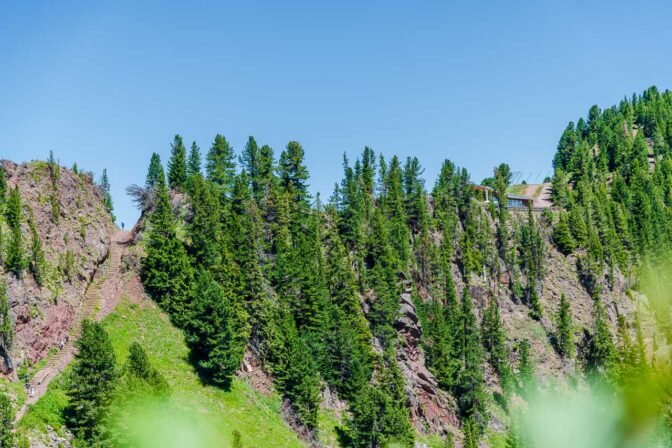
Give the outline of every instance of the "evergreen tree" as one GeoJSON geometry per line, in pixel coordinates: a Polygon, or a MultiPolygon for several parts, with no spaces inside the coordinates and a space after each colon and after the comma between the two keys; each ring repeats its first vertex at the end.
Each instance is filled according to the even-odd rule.
{"type": "Polygon", "coordinates": [[[564,213],[560,213],[558,221],[553,230],[552,239],[559,251],[566,255],[568,255],[573,252],[575,245],[573,238],[570,231],[568,214],[564,213]]]}
{"type": "Polygon", "coordinates": [[[399,313],[399,294],[395,272],[396,257],[394,256],[392,247],[389,241],[389,235],[380,209],[375,209],[371,221],[370,229],[365,246],[365,263],[367,267],[366,278],[367,285],[375,292],[376,298],[372,305],[368,318],[371,324],[373,334],[386,347],[394,343],[396,334],[393,326],[399,313]]]}
{"type": "Polygon", "coordinates": [[[4,390],[0,390],[0,448],[15,448],[14,422],[15,416],[11,400],[4,390]]]}
{"type": "Polygon", "coordinates": [[[165,184],[165,175],[162,166],[159,154],[153,153],[151,157],[145,184],[146,188],[151,188],[156,187],[160,183],[165,184]]]}
{"type": "Polygon", "coordinates": [[[6,284],[3,277],[0,281],[0,351],[5,361],[5,365],[12,368],[10,353],[13,347],[14,335],[14,328],[10,314],[10,307],[6,284]]]}
{"type": "Polygon", "coordinates": [[[573,327],[569,301],[567,299],[564,293],[561,296],[560,306],[556,320],[557,321],[556,340],[558,350],[560,355],[568,359],[573,357],[575,350],[574,346],[573,327]]]}
{"type": "Polygon", "coordinates": [[[199,147],[194,140],[191,146],[189,156],[187,168],[187,173],[188,177],[195,176],[193,175],[201,174],[201,155],[199,147]]]}
{"type": "Polygon", "coordinates": [[[189,289],[193,275],[192,269],[185,249],[181,241],[177,238],[175,219],[166,186],[162,181],[163,176],[162,172],[156,187],[156,202],[154,210],[149,218],[151,227],[148,233],[146,252],[146,257],[142,259],[141,276],[147,292],[165,309],[170,313],[172,318],[178,325],[182,325],[188,317],[187,301],[189,289]]]}
{"type": "Polygon", "coordinates": [[[262,213],[264,213],[266,208],[271,208],[264,205],[270,201],[271,191],[276,181],[274,174],[275,170],[275,161],[273,151],[271,147],[267,145],[263,145],[259,150],[257,161],[256,182],[253,179],[253,193],[259,207],[262,208],[262,213]]]}
{"type": "Polygon", "coordinates": [[[23,219],[23,215],[20,194],[17,185],[10,193],[5,212],[8,225],[10,229],[10,236],[5,261],[7,271],[11,272],[19,279],[27,266],[27,262],[23,245],[21,226],[23,219]]]}
{"type": "Polygon", "coordinates": [[[77,436],[89,441],[93,441],[103,437],[103,425],[112,397],[117,376],[115,354],[109,336],[101,324],[95,323],[85,320],[82,324],[82,332],[77,344],[78,351],[76,355],[71,375],[68,382],[67,391],[69,402],[68,425],[77,436]]]}
{"type": "Polygon", "coordinates": [[[42,287],[46,268],[46,260],[40,237],[37,231],[37,229],[31,212],[29,219],[29,227],[31,235],[31,250],[29,264],[29,269],[37,285],[42,287]]]}
{"type": "Polygon", "coordinates": [[[396,268],[400,271],[405,272],[408,266],[410,252],[409,241],[410,238],[405,209],[405,199],[403,187],[403,175],[398,158],[394,156],[391,161],[385,183],[386,196],[381,199],[382,203],[382,208],[386,215],[390,242],[394,250],[394,254],[396,261],[396,268]]]}
{"type": "Polygon", "coordinates": [[[184,188],[187,177],[187,156],[185,147],[181,136],[176,135],[172,144],[171,145],[171,157],[168,164],[168,184],[171,189],[179,189],[184,188]]]}
{"type": "Polygon", "coordinates": [[[491,298],[490,302],[483,315],[482,325],[483,345],[490,355],[489,359],[490,363],[499,377],[502,387],[506,392],[510,389],[512,377],[508,361],[509,352],[506,346],[506,334],[502,324],[498,305],[495,298],[491,298]]]}
{"type": "Polygon", "coordinates": [[[7,205],[5,211],[5,215],[6,221],[10,229],[20,228],[23,218],[21,199],[20,192],[17,186],[10,190],[9,197],[7,201],[7,205]]]}
{"type": "Polygon", "coordinates": [[[103,170],[99,186],[102,192],[103,198],[103,204],[106,208],[109,213],[112,214],[114,209],[110,189],[111,188],[109,179],[106,168],[103,170]]]}
{"type": "Polygon", "coordinates": [[[593,374],[603,378],[609,374],[609,370],[613,367],[615,352],[615,348],[613,340],[606,318],[606,311],[601,300],[595,300],[594,311],[594,331],[591,337],[587,359],[589,371],[593,374]]]}
{"type": "Polygon", "coordinates": [[[528,340],[525,339],[520,342],[518,348],[519,353],[518,370],[518,380],[521,393],[526,394],[531,393],[535,385],[535,373],[534,366],[530,358],[530,345],[528,340]]]}
{"type": "Polygon", "coordinates": [[[486,397],[483,387],[484,383],[483,374],[483,353],[480,334],[473,308],[472,300],[468,288],[464,287],[462,294],[461,307],[459,320],[460,332],[457,338],[457,352],[459,356],[461,367],[456,379],[455,393],[460,414],[466,418],[473,418],[480,428],[484,429],[487,423],[488,415],[486,409],[486,397]]]}
{"type": "Polygon", "coordinates": [[[287,144],[286,150],[282,152],[279,161],[279,172],[280,180],[285,190],[289,192],[291,201],[298,205],[306,205],[309,199],[308,186],[307,182],[309,175],[307,168],[304,163],[304,151],[299,142],[292,141],[287,144]]]}
{"type": "Polygon", "coordinates": [[[227,389],[230,387],[233,376],[240,366],[246,349],[249,336],[249,329],[248,316],[234,291],[229,287],[219,285],[207,271],[202,270],[198,272],[193,298],[193,309],[188,326],[189,340],[193,350],[198,360],[198,365],[212,382],[227,389]]]}
{"type": "Polygon", "coordinates": [[[232,148],[224,136],[217,134],[206,157],[207,162],[206,167],[207,179],[221,187],[226,194],[233,189],[233,182],[235,175],[235,156],[232,148]]]}
{"type": "Polygon", "coordinates": [[[4,215],[5,205],[7,198],[7,194],[8,188],[4,166],[0,165],[0,215],[4,215]]]}
{"type": "Polygon", "coordinates": [[[11,230],[10,239],[7,247],[6,264],[7,271],[13,273],[17,278],[21,278],[22,275],[27,266],[27,262],[24,251],[21,231],[20,227],[16,227],[11,230]]]}
{"type": "Polygon", "coordinates": [[[250,136],[246,145],[240,158],[243,171],[247,173],[248,178],[251,182],[253,193],[259,190],[259,174],[260,150],[254,137],[250,136]]]}
{"type": "Polygon", "coordinates": [[[192,176],[190,182],[189,201],[192,213],[186,228],[192,264],[211,270],[215,270],[221,265],[224,252],[220,211],[220,205],[212,188],[212,184],[205,181],[200,174],[192,176]]]}
{"type": "Polygon", "coordinates": [[[155,368],[151,364],[145,351],[139,343],[133,342],[129,347],[129,355],[124,370],[124,374],[131,377],[134,380],[142,381],[148,385],[153,393],[162,394],[166,394],[169,390],[169,385],[161,373],[155,368]]]}
{"type": "Polygon", "coordinates": [[[408,410],[405,404],[406,399],[403,384],[403,379],[396,364],[393,350],[388,350],[378,368],[378,376],[375,383],[365,386],[354,400],[351,406],[351,417],[348,423],[348,428],[353,447],[381,447],[398,445],[404,447],[414,447],[414,432],[410,424],[408,410]]]}
{"type": "Polygon", "coordinates": [[[310,428],[315,428],[317,424],[317,417],[319,405],[320,378],[317,364],[312,356],[308,343],[299,334],[291,314],[286,311],[282,311],[278,321],[279,328],[276,334],[277,340],[274,344],[272,368],[278,388],[289,401],[301,422],[310,428]]]}

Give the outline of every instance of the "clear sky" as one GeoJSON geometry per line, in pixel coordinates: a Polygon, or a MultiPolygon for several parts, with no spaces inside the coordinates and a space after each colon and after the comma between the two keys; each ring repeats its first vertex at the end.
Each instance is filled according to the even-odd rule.
{"type": "Polygon", "coordinates": [[[366,144],[386,155],[417,155],[426,169],[427,186],[431,186],[443,158],[467,167],[476,181],[488,176],[497,163],[507,161],[514,171],[546,175],[560,134],[567,122],[585,114],[591,104],[608,106],[655,83],[662,90],[672,87],[672,2],[448,2],[343,1],[337,2],[237,2],[66,1],[62,2],[1,1],[0,6],[0,157],[20,161],[46,158],[51,149],[65,166],[78,165],[99,175],[107,166],[118,219],[132,225],[138,214],[125,194],[126,185],[143,182],[151,152],[157,151],[166,163],[173,135],[179,132],[188,144],[195,139],[205,153],[216,133],[223,133],[238,151],[250,135],[274,148],[277,156],[289,140],[299,140],[306,150],[312,190],[327,196],[340,178],[343,151],[353,160],[366,144]]]}

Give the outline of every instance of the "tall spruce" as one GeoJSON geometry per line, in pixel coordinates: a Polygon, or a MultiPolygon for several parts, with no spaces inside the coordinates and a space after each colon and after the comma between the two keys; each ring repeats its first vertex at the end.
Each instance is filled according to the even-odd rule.
{"type": "Polygon", "coordinates": [[[197,358],[199,367],[212,382],[226,389],[230,388],[233,376],[240,366],[246,349],[250,330],[248,317],[238,296],[230,285],[220,285],[209,272],[202,270],[198,273],[192,300],[192,309],[187,327],[189,335],[188,339],[197,358]]]}
{"type": "Polygon", "coordinates": [[[108,334],[102,325],[85,320],[82,324],[82,331],[80,339],[76,343],[78,349],[67,386],[67,393],[69,401],[68,425],[76,436],[90,442],[94,442],[104,438],[104,423],[112,398],[117,375],[115,354],[108,334]]]}
{"type": "Polygon", "coordinates": [[[508,359],[509,351],[506,345],[506,333],[503,327],[497,301],[494,297],[490,299],[489,306],[485,309],[482,322],[482,334],[484,347],[489,354],[489,361],[499,378],[503,390],[509,393],[511,386],[512,374],[510,368],[508,359]]]}
{"type": "Polygon", "coordinates": [[[168,165],[168,184],[171,189],[179,189],[184,188],[187,177],[187,158],[186,149],[184,145],[182,137],[179,135],[175,135],[173,143],[171,145],[171,156],[168,165]]]}
{"type": "Polygon", "coordinates": [[[108,212],[114,217],[113,213],[114,209],[113,202],[111,194],[111,187],[109,179],[107,172],[107,169],[103,169],[99,185],[103,196],[103,204],[108,212]]]}
{"type": "Polygon", "coordinates": [[[29,227],[31,235],[31,247],[28,267],[35,281],[38,286],[43,286],[46,270],[46,260],[44,251],[42,247],[42,243],[31,211],[29,218],[29,227]]]}
{"type": "Polygon", "coordinates": [[[9,369],[13,368],[11,357],[11,351],[13,347],[14,337],[14,326],[10,314],[10,309],[9,298],[7,292],[7,288],[4,277],[0,281],[0,351],[6,365],[9,369]]]}
{"type": "Polygon", "coordinates": [[[21,226],[23,221],[23,214],[20,193],[17,185],[10,193],[5,212],[7,223],[10,229],[10,235],[5,258],[5,263],[7,271],[13,273],[17,278],[21,277],[24,270],[26,269],[28,260],[25,255],[21,226]]]}
{"type": "Polygon", "coordinates": [[[233,187],[233,182],[235,174],[235,156],[232,148],[224,136],[217,134],[206,156],[206,169],[207,179],[219,186],[226,193],[230,192],[233,187]]]}
{"type": "Polygon", "coordinates": [[[4,390],[0,389],[0,448],[14,448],[16,445],[16,438],[14,433],[15,419],[15,415],[10,397],[8,395],[4,390]]]}
{"type": "Polygon", "coordinates": [[[152,188],[156,187],[160,183],[165,184],[165,174],[161,162],[159,154],[153,153],[150,160],[150,164],[148,170],[146,178],[145,185],[148,188],[152,188]]]}
{"type": "Polygon", "coordinates": [[[149,218],[151,226],[149,230],[146,251],[146,257],[142,259],[141,272],[141,277],[147,291],[171,316],[178,325],[183,325],[188,318],[188,295],[193,273],[187,253],[182,242],[178,239],[174,214],[166,185],[163,181],[162,169],[156,187],[156,200],[155,207],[149,218]]]}
{"type": "Polygon", "coordinates": [[[465,287],[462,292],[461,307],[459,321],[460,332],[457,338],[457,351],[460,362],[460,370],[457,375],[456,384],[454,389],[460,414],[465,418],[472,418],[483,431],[488,419],[486,398],[484,389],[483,366],[483,351],[481,343],[481,337],[473,307],[472,299],[469,290],[465,287]]]}
{"type": "Polygon", "coordinates": [[[556,319],[557,323],[556,340],[558,351],[560,355],[568,359],[573,357],[575,353],[573,330],[573,324],[571,314],[570,304],[564,292],[561,296],[560,305],[556,319]]]}
{"type": "Polygon", "coordinates": [[[188,177],[201,174],[201,155],[199,147],[194,140],[191,145],[187,167],[187,173],[188,177]]]}
{"type": "Polygon", "coordinates": [[[281,153],[278,169],[281,183],[287,192],[288,190],[291,201],[295,204],[300,205],[306,205],[310,198],[308,191],[308,182],[309,174],[304,162],[305,155],[303,148],[299,142],[295,141],[291,141],[287,145],[286,149],[281,153]]]}

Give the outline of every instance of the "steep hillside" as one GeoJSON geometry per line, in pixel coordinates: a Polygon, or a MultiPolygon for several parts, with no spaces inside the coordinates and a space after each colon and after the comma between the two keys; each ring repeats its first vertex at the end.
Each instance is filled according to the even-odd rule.
{"type": "MultiPolygon", "coordinates": [[[[128,188],[142,212],[121,262],[135,304],[125,303],[100,326],[92,325],[70,374],[80,382],[101,382],[103,391],[78,389],[76,381],[61,380],[26,416],[23,429],[41,429],[48,423],[62,428],[66,418],[81,443],[95,444],[102,438],[114,444],[114,416],[137,412],[119,404],[119,390],[137,394],[129,385],[169,383],[173,389],[170,407],[196,417],[190,424],[215,437],[206,443],[249,443],[255,446],[413,447],[416,443],[447,446],[524,446],[518,420],[542,393],[609,390],[613,399],[667,374],[665,361],[672,319],[670,301],[657,301],[638,274],[668,258],[672,245],[672,93],[652,89],[605,111],[591,107],[589,118],[567,127],[559,143],[552,185],[513,186],[510,167],[502,162],[482,185],[475,185],[467,172],[446,159],[431,189],[426,187],[418,158],[378,157],[367,147],[353,165],[345,157],[343,178],[326,204],[310,195],[303,146],[293,140],[276,159],[270,146],[259,146],[251,136],[239,159],[223,136],[214,137],[203,173],[197,144],[188,156],[181,136],[175,136],[166,174],[158,154],[152,155],[145,185],[128,188]],[[122,360],[133,341],[145,346],[150,356],[128,356],[144,374],[131,382],[128,365],[114,364],[112,351],[122,360]],[[64,414],[68,399],[80,404],[64,414]],[[146,292],[158,309],[141,299],[146,292]],[[259,429],[266,422],[272,431],[259,429]]],[[[74,179],[66,191],[84,191],[95,196],[78,220],[96,218],[99,235],[106,235],[104,202],[89,184],[79,187],[80,177],[47,165],[48,179],[74,179]]],[[[52,225],[56,233],[68,215],[52,212],[67,206],[42,193],[32,194],[28,184],[25,197],[51,204],[35,228],[52,225]]],[[[652,400],[650,422],[665,438],[670,428],[659,415],[668,416],[672,397],[660,393],[652,400]]],[[[101,253],[79,279],[82,289],[105,253],[106,238],[99,239],[101,253]]],[[[6,222],[14,222],[15,199],[10,195],[6,222]]],[[[27,273],[20,282],[8,274],[10,288],[32,281],[27,273]]],[[[60,238],[70,245],[75,241],[65,226],[60,238]]],[[[117,301],[105,301],[105,312],[112,312],[117,301]]],[[[14,273],[17,264],[8,256],[7,270],[14,273]]],[[[18,168],[8,167],[10,187],[18,168]]],[[[78,284],[71,271],[68,284],[78,284]]]]}
{"type": "MultiPolygon", "coordinates": [[[[107,257],[113,225],[110,213],[105,208],[101,191],[94,183],[90,174],[73,172],[57,165],[43,162],[18,164],[2,160],[8,191],[18,188],[22,208],[21,231],[26,267],[19,277],[13,273],[4,273],[11,310],[10,314],[15,330],[14,342],[10,351],[11,365],[3,362],[2,369],[5,373],[23,371],[47,356],[50,350],[57,349],[66,338],[90,281],[107,257]],[[31,271],[35,238],[39,238],[39,244],[44,254],[44,263],[39,266],[39,279],[31,271]]],[[[4,255],[8,254],[11,232],[7,219],[3,219],[4,255]]]]}
{"type": "MultiPolygon", "coordinates": [[[[119,365],[123,365],[128,355],[128,346],[135,341],[143,345],[150,357],[151,362],[163,372],[171,388],[171,399],[159,409],[140,407],[123,410],[127,413],[125,424],[132,428],[134,440],[138,448],[169,447],[182,447],[205,448],[213,446],[231,446],[235,430],[239,433],[245,446],[298,448],[304,446],[280,417],[280,400],[275,394],[255,392],[246,381],[236,380],[230,392],[202,384],[188,361],[188,349],[180,332],[170,324],[169,319],[133,287],[133,277],[128,277],[119,307],[102,321],[111,338],[119,365]],[[136,420],[143,425],[132,425],[136,420]]],[[[48,426],[54,430],[50,434],[60,434],[62,443],[71,439],[64,425],[64,411],[68,402],[65,392],[68,370],[50,385],[47,395],[29,410],[19,426],[19,433],[30,436],[32,446],[39,447],[41,441],[49,441],[48,426]]]]}
{"type": "MultiPolygon", "coordinates": [[[[488,187],[475,187],[466,171],[446,160],[430,194],[426,189],[418,159],[379,158],[367,147],[353,166],[344,158],[344,177],[326,205],[307,194],[308,173],[301,144],[290,142],[276,163],[271,150],[250,139],[242,155],[242,174],[235,174],[234,153],[224,138],[218,134],[209,152],[205,177],[200,171],[199,153],[192,151],[188,161],[180,136],[175,136],[167,183],[157,154],[153,155],[145,187],[132,190],[150,224],[142,239],[147,250],[141,273],[149,294],[167,311],[192,343],[194,361],[204,376],[225,388],[249,341],[292,410],[291,420],[310,441],[318,409],[335,394],[348,410],[341,421],[345,446],[410,445],[418,434],[452,437],[468,446],[478,440],[497,440],[510,426],[509,409],[529,394],[529,388],[551,389],[588,383],[597,377],[616,382],[628,363],[646,365],[651,354],[655,329],[651,313],[631,293],[638,254],[631,246],[618,246],[602,222],[596,228],[593,216],[614,223],[604,212],[573,215],[571,231],[563,227],[567,219],[561,203],[544,202],[528,210],[506,205],[511,172],[506,164],[498,165],[488,187]]],[[[586,199],[572,182],[560,189],[556,176],[553,194],[563,190],[572,204],[586,199]]]]}

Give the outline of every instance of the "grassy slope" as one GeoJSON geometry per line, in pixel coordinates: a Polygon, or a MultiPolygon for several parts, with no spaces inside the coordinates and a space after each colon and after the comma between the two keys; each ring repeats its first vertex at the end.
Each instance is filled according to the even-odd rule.
{"type": "MultiPolygon", "coordinates": [[[[144,347],[153,365],[162,371],[172,388],[172,403],[176,413],[171,417],[185,425],[201,428],[210,434],[208,445],[214,441],[220,446],[230,446],[234,429],[240,432],[245,446],[263,447],[303,447],[301,443],[279,416],[280,400],[277,396],[267,397],[256,392],[244,382],[235,380],[229,392],[201,384],[187,359],[188,351],[181,332],[172,326],[165,315],[150,304],[141,307],[123,301],[114,312],[103,321],[113,342],[119,365],[125,361],[129,344],[136,340],[144,347]]],[[[61,414],[68,401],[63,389],[63,381],[60,377],[51,384],[47,393],[37,404],[30,409],[20,424],[21,431],[36,430],[41,431],[47,424],[58,429],[63,423],[61,414]]]]}

